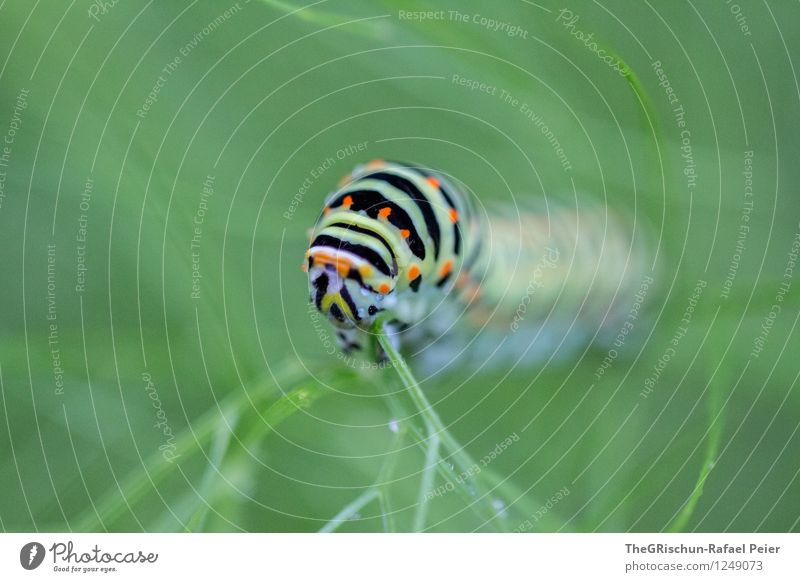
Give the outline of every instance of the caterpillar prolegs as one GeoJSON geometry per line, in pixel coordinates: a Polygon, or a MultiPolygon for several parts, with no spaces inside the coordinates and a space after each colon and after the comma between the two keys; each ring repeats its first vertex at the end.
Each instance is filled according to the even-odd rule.
{"type": "MultiPolygon", "coordinates": [[[[402,340],[429,347],[428,354],[437,353],[452,330],[476,329],[500,331],[505,340],[490,339],[484,350],[505,342],[508,352],[527,353],[533,341],[547,342],[552,329],[572,330],[571,338],[581,335],[592,337],[618,326],[626,306],[638,287],[645,267],[641,245],[634,246],[630,224],[598,204],[584,201],[571,207],[550,201],[522,202],[487,211],[480,209],[463,189],[441,173],[408,163],[374,160],[346,175],[328,199],[313,232],[304,267],[308,272],[311,302],[334,324],[343,351],[363,350],[375,318],[382,313],[393,325],[402,340]]],[[[481,333],[483,344],[493,335],[481,333]]]]}

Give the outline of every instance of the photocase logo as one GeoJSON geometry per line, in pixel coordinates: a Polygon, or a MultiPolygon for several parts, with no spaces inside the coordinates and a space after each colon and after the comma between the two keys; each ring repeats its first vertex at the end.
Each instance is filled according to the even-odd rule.
{"type": "Polygon", "coordinates": [[[43,545],[37,542],[29,542],[23,546],[20,552],[20,562],[23,568],[27,570],[32,570],[41,565],[45,557],[45,549],[43,545]]]}

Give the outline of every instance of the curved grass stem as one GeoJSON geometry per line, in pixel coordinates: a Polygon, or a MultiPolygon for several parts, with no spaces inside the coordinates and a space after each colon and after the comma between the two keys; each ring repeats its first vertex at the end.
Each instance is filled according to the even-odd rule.
{"type": "Polygon", "coordinates": [[[367,489],[354,500],[347,505],[319,530],[320,533],[329,533],[334,531],[342,524],[356,516],[361,509],[372,501],[380,496],[380,492],[377,487],[373,486],[367,489]]]}
{"type": "Polygon", "coordinates": [[[724,428],[724,416],[723,387],[727,385],[725,381],[719,379],[715,380],[711,374],[709,394],[707,405],[709,422],[706,446],[703,460],[695,486],[681,510],[672,520],[666,530],[671,533],[684,531],[693,516],[696,506],[703,494],[705,484],[713,469],[717,458],[724,428]]]}

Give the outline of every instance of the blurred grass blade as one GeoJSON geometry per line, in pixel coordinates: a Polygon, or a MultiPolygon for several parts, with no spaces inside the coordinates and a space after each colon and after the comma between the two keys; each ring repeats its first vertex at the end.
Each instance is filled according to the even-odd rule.
{"type": "MultiPolygon", "coordinates": [[[[154,491],[158,496],[158,484],[174,472],[175,464],[166,460],[158,450],[139,468],[128,475],[119,486],[107,491],[96,505],[98,510],[84,511],[73,526],[76,531],[93,531],[103,527],[110,529],[127,511],[127,505],[132,507],[154,491]],[[102,515],[102,523],[97,517],[102,515]]],[[[281,385],[294,383],[304,376],[304,371],[298,366],[290,366],[274,374],[277,381],[266,381],[250,392],[239,391],[227,397],[219,408],[236,417],[245,417],[247,412],[254,413],[254,408],[250,405],[260,406],[263,402],[281,391],[281,385]]],[[[221,429],[229,432],[227,425],[220,421],[220,409],[215,407],[203,414],[192,426],[181,431],[176,438],[175,457],[185,461],[200,452],[203,444],[209,441],[221,429]]],[[[287,409],[281,402],[285,400],[314,401],[310,394],[321,395],[302,387],[301,392],[289,392],[270,407],[263,417],[274,427],[288,416],[287,409]]],[[[264,427],[260,422],[256,430],[263,434],[264,427]]]]}

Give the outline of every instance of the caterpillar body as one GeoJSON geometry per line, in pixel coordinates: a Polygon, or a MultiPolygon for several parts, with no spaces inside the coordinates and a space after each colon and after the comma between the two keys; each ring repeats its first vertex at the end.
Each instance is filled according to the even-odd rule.
{"type": "Polygon", "coordinates": [[[509,207],[479,212],[472,198],[458,184],[440,172],[407,163],[377,160],[357,167],[340,182],[339,189],[330,195],[312,234],[303,269],[308,271],[310,299],[337,329],[339,343],[345,352],[362,349],[375,318],[384,311],[399,337],[418,343],[427,337],[431,347],[452,328],[463,329],[462,320],[482,329],[503,330],[505,336],[515,335],[523,341],[510,342],[508,351],[528,351],[533,337],[543,341],[543,328],[580,328],[593,337],[619,325],[625,302],[630,300],[645,267],[640,246],[634,246],[627,223],[597,204],[582,201],[579,210],[558,204],[524,203],[524,209],[509,207]]]}

